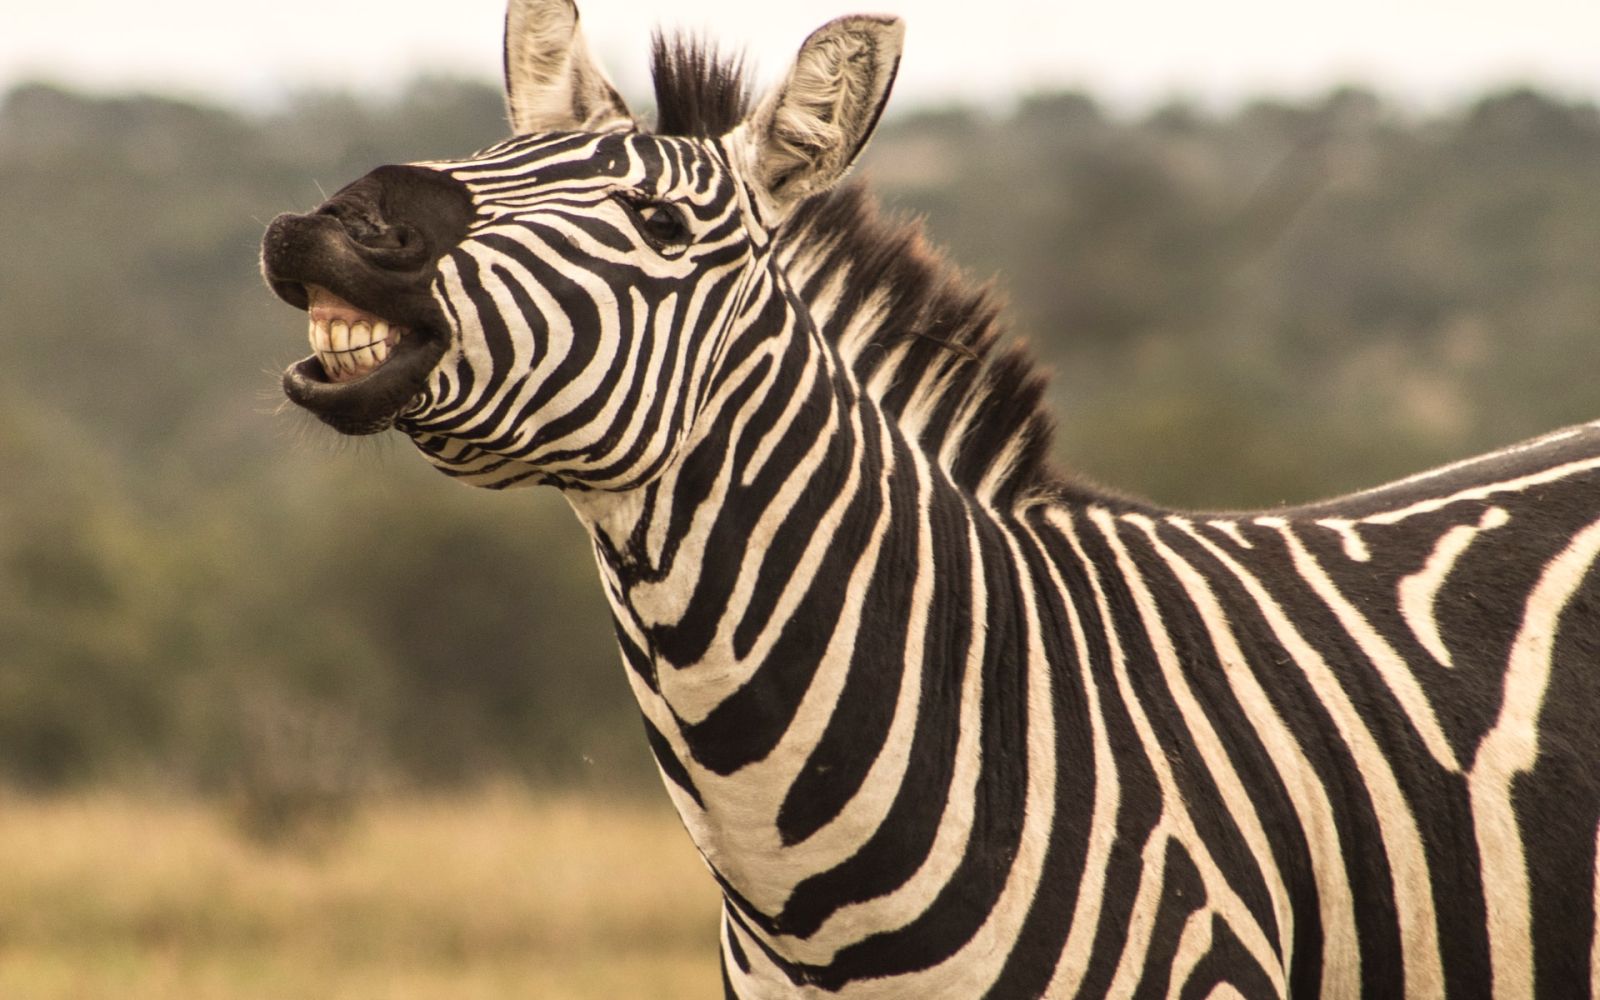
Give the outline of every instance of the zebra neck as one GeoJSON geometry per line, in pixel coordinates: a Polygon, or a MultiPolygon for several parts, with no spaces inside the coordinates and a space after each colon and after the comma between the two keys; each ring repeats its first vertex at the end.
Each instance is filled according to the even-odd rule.
{"type": "Polygon", "coordinates": [[[659,700],[680,729],[739,710],[744,737],[713,753],[725,772],[749,761],[760,741],[750,736],[755,714],[786,707],[768,702],[741,706],[736,691],[773,659],[822,658],[839,654],[826,640],[844,606],[863,598],[841,586],[870,549],[874,551],[897,512],[889,496],[891,480],[903,487],[915,473],[903,440],[870,400],[863,398],[845,370],[780,290],[754,307],[755,318],[730,339],[725,364],[676,462],[658,479],[636,491],[568,493],[569,501],[590,531],[624,645],[646,686],[647,700],[659,700]]]}
{"type": "MultiPolygon", "coordinates": [[[[574,496],[572,502],[591,531],[628,671],[665,782],[694,840],[723,885],[739,934],[794,968],[828,962],[835,951],[874,932],[896,927],[969,859],[1004,858],[1024,850],[1022,798],[1055,796],[1056,709],[1077,704],[1080,695],[1050,678],[1060,643],[1028,594],[1049,557],[1016,520],[983,508],[886,416],[802,323],[722,382],[708,426],[698,431],[683,460],[656,484],[627,496],[574,496]],[[995,766],[1008,761],[1029,771],[1022,781],[995,766]]],[[[1063,832],[1076,824],[1055,816],[1063,832]]]]}

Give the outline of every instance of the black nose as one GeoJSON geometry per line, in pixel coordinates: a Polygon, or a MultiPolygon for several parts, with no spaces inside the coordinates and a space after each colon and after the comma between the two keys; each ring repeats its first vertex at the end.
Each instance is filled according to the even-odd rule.
{"type": "Polygon", "coordinates": [[[463,237],[472,215],[470,195],[461,183],[437,171],[411,166],[385,166],[374,170],[337,193],[314,213],[337,219],[345,233],[374,265],[393,270],[412,270],[421,268],[463,237]]]}
{"type": "Polygon", "coordinates": [[[412,176],[413,168],[387,167],[378,169],[341,190],[314,212],[315,216],[334,220],[359,252],[374,265],[390,270],[416,270],[438,254],[426,235],[412,220],[413,216],[430,214],[425,202],[405,189],[417,186],[412,176]]]}
{"type": "Polygon", "coordinates": [[[305,308],[307,283],[390,297],[421,292],[440,257],[463,240],[474,215],[470,192],[460,182],[438,171],[414,166],[385,166],[377,169],[344,188],[309,215],[284,214],[271,221],[262,243],[263,274],[276,293],[291,304],[305,308]]]}
{"type": "Polygon", "coordinates": [[[397,269],[421,266],[429,257],[426,241],[418,229],[403,222],[390,222],[383,218],[381,206],[360,196],[340,196],[317,210],[316,215],[332,217],[339,222],[348,237],[361,248],[373,252],[368,256],[379,266],[397,269]]]}

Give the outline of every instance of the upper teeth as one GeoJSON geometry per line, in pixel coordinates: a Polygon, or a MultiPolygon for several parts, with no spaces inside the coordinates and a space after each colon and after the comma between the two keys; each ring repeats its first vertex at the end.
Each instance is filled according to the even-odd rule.
{"type": "Polygon", "coordinates": [[[330,379],[336,382],[347,382],[369,373],[385,362],[406,331],[380,320],[374,322],[319,319],[313,317],[309,324],[309,343],[330,379]]]}

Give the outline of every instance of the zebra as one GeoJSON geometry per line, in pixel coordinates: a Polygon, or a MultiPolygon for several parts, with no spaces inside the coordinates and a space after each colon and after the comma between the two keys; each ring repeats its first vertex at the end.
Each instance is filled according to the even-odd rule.
{"type": "Polygon", "coordinates": [[[1191,514],[1116,495],[1052,471],[1041,376],[1020,348],[1000,341],[1000,309],[928,247],[917,224],[886,219],[847,173],[879,120],[898,68],[904,25],[890,16],[844,16],[811,34],[780,83],[755,98],[741,66],[701,41],[655,37],[656,126],[640,124],[588,52],[572,0],[510,0],[503,68],[513,138],[459,160],[378,167],[308,214],[275,218],[263,240],[263,275],[278,297],[308,312],[312,354],[283,375],[288,398],[348,435],[398,429],[443,473],[480,488],[557,487],[589,534],[624,666],[665,788],[724,899],[718,934],[727,997],[1570,997],[1600,993],[1597,749],[1600,424],[1585,425],[1326,503],[1255,512],[1191,514]]]}

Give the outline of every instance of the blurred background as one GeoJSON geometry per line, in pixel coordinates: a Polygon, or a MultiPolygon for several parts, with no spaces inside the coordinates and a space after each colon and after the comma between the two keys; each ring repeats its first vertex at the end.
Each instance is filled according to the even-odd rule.
{"type": "MultiPolygon", "coordinates": [[[[280,2],[250,12],[171,1],[161,14],[101,0],[66,0],[0,18],[0,786],[0,997],[695,997],[715,994],[715,898],[651,768],[582,533],[555,494],[472,492],[430,471],[397,436],[350,442],[281,405],[276,373],[306,351],[302,315],[274,300],[256,275],[257,242],[273,214],[306,209],[377,164],[465,154],[502,137],[497,1],[458,3],[443,24],[426,5],[280,2]]],[[[966,3],[889,3],[911,23],[900,89],[861,169],[892,211],[919,214],[955,262],[1009,299],[1012,328],[1052,370],[1059,466],[1117,489],[1181,507],[1250,508],[1326,497],[1600,414],[1600,59],[1600,8],[1584,0],[1355,2],[1318,16],[1254,0],[1119,5],[1118,11],[990,1],[980,24],[966,3]]],[[[594,45],[637,110],[649,109],[644,53],[652,24],[680,24],[750,48],[763,80],[773,80],[808,30],[847,7],[686,2],[665,17],[623,0],[584,6],[594,45]]]]}

